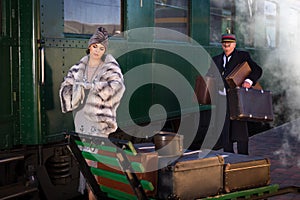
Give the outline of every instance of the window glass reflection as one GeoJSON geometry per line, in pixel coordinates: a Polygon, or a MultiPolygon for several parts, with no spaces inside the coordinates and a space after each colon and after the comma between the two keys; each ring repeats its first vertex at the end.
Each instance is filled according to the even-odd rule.
{"type": "MultiPolygon", "coordinates": [[[[155,0],[155,26],[158,27],[165,28],[177,31],[184,34],[185,35],[189,35],[189,16],[188,18],[189,5],[188,0],[155,0]]],[[[173,40],[184,40],[188,37],[176,37],[172,36],[173,34],[167,36],[161,35],[163,34],[156,33],[156,39],[173,40]]]]}
{"type": "Polygon", "coordinates": [[[121,32],[121,0],[100,0],[102,1],[96,0],[64,0],[64,33],[85,34],[93,34],[97,27],[102,26],[106,28],[111,35],[121,32]]]}

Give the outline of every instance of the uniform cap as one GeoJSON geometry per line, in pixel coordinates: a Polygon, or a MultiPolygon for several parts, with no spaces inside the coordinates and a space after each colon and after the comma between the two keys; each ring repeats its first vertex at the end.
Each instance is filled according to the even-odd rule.
{"type": "Polygon", "coordinates": [[[221,42],[223,43],[224,42],[236,42],[236,38],[234,34],[224,34],[223,33],[222,38],[221,42]]]}

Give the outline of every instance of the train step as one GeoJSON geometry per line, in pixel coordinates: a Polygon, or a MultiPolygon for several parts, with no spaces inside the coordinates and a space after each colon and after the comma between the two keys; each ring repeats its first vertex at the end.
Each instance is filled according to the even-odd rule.
{"type": "Polygon", "coordinates": [[[19,199],[17,198],[26,197],[26,199],[38,199],[38,187],[26,186],[22,183],[15,183],[17,184],[8,185],[0,188],[0,200],[19,199]]]}
{"type": "Polygon", "coordinates": [[[0,156],[0,174],[4,174],[3,175],[0,180],[0,200],[6,200],[11,199],[18,200],[29,199],[31,200],[38,199],[38,190],[35,178],[34,176],[23,176],[26,174],[25,170],[25,157],[23,153],[17,152],[9,152],[6,154],[0,156]]]}
{"type": "Polygon", "coordinates": [[[24,159],[24,155],[13,155],[15,156],[7,157],[8,156],[4,157],[0,157],[0,164],[3,164],[19,160],[23,160],[24,159]]]}

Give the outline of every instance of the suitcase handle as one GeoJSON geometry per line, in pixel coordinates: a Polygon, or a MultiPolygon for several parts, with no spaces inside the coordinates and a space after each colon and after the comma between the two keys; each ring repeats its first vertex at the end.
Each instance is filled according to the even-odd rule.
{"type": "MultiPolygon", "coordinates": [[[[226,167],[227,168],[226,171],[238,171],[251,169],[258,168],[268,167],[271,165],[269,164],[261,164],[263,165],[253,166],[246,167],[234,169],[229,169],[226,167]]],[[[228,167],[231,165],[229,164],[226,165],[230,165],[228,167]]]]}

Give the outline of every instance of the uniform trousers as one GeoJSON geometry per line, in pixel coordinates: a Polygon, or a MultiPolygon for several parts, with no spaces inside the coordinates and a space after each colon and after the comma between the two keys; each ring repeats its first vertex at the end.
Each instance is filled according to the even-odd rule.
{"type": "MultiPolygon", "coordinates": [[[[248,133],[248,128],[247,123],[246,121],[234,120],[230,120],[230,112],[228,102],[227,98],[226,100],[222,102],[226,102],[226,105],[223,105],[227,107],[225,119],[223,128],[221,134],[221,138],[223,149],[225,152],[229,152],[234,153],[234,148],[232,143],[237,142],[237,153],[239,154],[243,154],[248,155],[248,144],[249,140],[248,133]]],[[[217,105],[222,107],[222,104],[217,105]]],[[[227,97],[220,97],[222,98],[226,98],[227,97]]]]}

